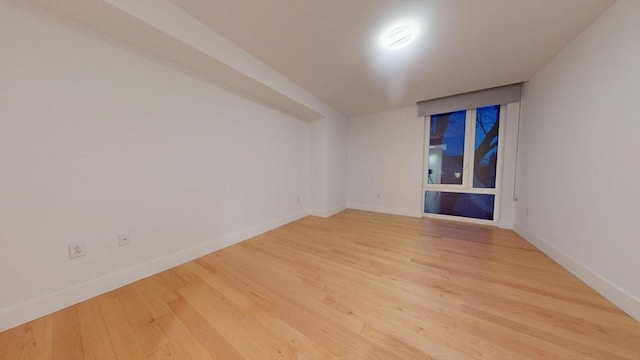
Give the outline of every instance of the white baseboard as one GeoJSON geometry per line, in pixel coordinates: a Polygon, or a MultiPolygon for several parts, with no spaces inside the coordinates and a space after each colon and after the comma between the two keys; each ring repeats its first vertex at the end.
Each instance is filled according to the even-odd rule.
{"type": "Polygon", "coordinates": [[[179,265],[258,235],[309,215],[311,211],[305,210],[277,219],[273,220],[227,236],[156,259],[103,276],[41,297],[18,304],[0,309],[0,332],[62,309],[107,292],[179,265]]]}
{"type": "Polygon", "coordinates": [[[320,217],[325,218],[327,218],[336,214],[346,209],[348,207],[345,205],[341,205],[339,206],[329,210],[312,210],[310,213],[311,215],[320,217]]]}
{"type": "Polygon", "coordinates": [[[549,243],[520,226],[516,223],[514,227],[515,231],[526,240],[584,282],[636,320],[640,321],[640,300],[636,298],[590,269],[586,266],[565,253],[559,250],[549,243]]]}
{"type": "Polygon", "coordinates": [[[394,208],[375,206],[366,204],[348,203],[347,208],[351,209],[367,211],[404,216],[415,217],[419,218],[422,217],[422,212],[418,210],[413,210],[398,208],[394,208]]]}

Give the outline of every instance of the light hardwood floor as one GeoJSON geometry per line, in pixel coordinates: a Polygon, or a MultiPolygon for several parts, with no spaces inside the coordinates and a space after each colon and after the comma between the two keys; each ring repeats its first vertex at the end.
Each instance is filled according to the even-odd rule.
{"type": "Polygon", "coordinates": [[[513,232],[487,227],[347,210],[329,219],[308,217],[257,237],[7,331],[0,334],[0,360],[17,359],[359,359],[640,359],[640,324],[628,316],[513,232]]]}

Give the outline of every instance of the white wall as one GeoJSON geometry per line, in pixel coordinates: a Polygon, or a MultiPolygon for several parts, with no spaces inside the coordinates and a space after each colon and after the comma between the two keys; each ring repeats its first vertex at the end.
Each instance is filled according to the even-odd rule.
{"type": "Polygon", "coordinates": [[[347,120],[345,117],[335,116],[326,119],[327,123],[326,129],[327,133],[326,143],[326,161],[327,165],[326,172],[326,182],[327,184],[325,208],[328,215],[332,215],[346,208],[347,202],[347,149],[348,145],[347,141],[347,120]]]}
{"type": "Polygon", "coordinates": [[[327,208],[326,199],[327,188],[326,177],[327,166],[326,162],[327,154],[326,144],[327,124],[327,120],[323,119],[310,124],[311,129],[310,140],[310,164],[309,175],[310,179],[309,186],[309,195],[310,205],[314,215],[322,216],[327,208]]]}
{"type": "Polygon", "coordinates": [[[348,119],[348,207],[358,209],[412,216],[421,216],[422,176],[422,160],[424,119],[417,116],[417,108],[413,106],[396,110],[351,118],[348,119]]]}
{"type": "Polygon", "coordinates": [[[506,113],[504,119],[505,121],[500,125],[504,127],[499,146],[503,147],[503,153],[500,182],[499,203],[498,226],[502,228],[513,229],[514,223],[516,200],[515,192],[516,170],[520,110],[520,103],[512,103],[506,105],[506,113]]]}
{"type": "Polygon", "coordinates": [[[307,214],[310,207],[309,184],[312,125],[251,102],[119,45],[42,11],[0,1],[0,331],[187,260],[212,251],[307,214]],[[87,257],[68,260],[67,243],[86,240],[87,257]],[[134,243],[129,247],[116,248],[116,234],[129,231],[134,243]]]}
{"type": "Polygon", "coordinates": [[[640,213],[640,194],[638,186],[640,175],[640,122],[638,118],[638,103],[640,92],[640,1],[618,1],[525,85],[522,106],[521,139],[517,186],[518,202],[516,218],[517,231],[637,319],[640,319],[640,233],[637,226],[640,213]]]}
{"type": "Polygon", "coordinates": [[[345,209],[347,201],[347,121],[344,116],[335,114],[311,123],[311,139],[310,194],[312,214],[323,217],[327,217],[345,209]]]}

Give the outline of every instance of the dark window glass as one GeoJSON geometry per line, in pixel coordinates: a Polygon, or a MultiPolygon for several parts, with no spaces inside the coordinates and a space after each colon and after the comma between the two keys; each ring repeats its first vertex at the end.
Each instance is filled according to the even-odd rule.
{"type": "Polygon", "coordinates": [[[494,207],[495,195],[489,194],[455,193],[453,192],[425,191],[424,212],[426,213],[459,216],[480,219],[493,220],[494,216],[494,207]]]}
{"type": "Polygon", "coordinates": [[[462,111],[435,115],[431,116],[430,125],[428,171],[427,175],[428,183],[433,184],[462,184],[463,177],[464,148],[466,111],[462,111]]]}
{"type": "Polygon", "coordinates": [[[474,165],[473,188],[495,188],[496,184],[496,178],[498,146],[498,137],[500,106],[498,105],[477,108],[474,152],[474,165]]]}

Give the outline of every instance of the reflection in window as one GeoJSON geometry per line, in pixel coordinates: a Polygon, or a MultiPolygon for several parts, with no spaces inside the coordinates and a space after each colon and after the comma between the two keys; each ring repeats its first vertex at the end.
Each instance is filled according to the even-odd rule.
{"type": "Polygon", "coordinates": [[[498,139],[499,121],[500,105],[477,108],[476,117],[475,142],[473,184],[473,188],[495,188],[496,184],[497,155],[498,153],[498,139]]]}
{"type": "Polygon", "coordinates": [[[478,219],[493,220],[494,216],[494,207],[495,195],[491,194],[455,193],[451,192],[425,191],[424,208],[424,213],[458,216],[473,218],[478,219]]]}
{"type": "Polygon", "coordinates": [[[466,110],[435,115],[431,116],[430,126],[428,170],[427,179],[429,184],[462,184],[463,178],[465,128],[466,110]]]}

